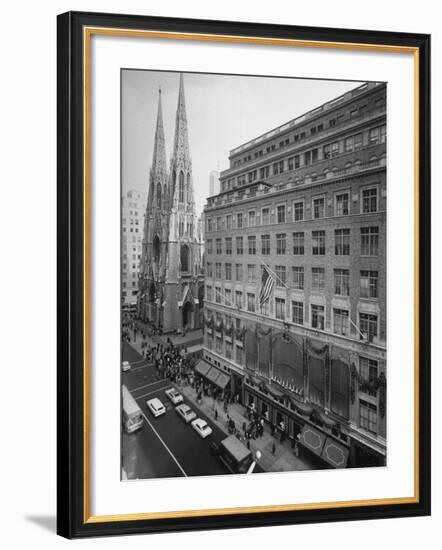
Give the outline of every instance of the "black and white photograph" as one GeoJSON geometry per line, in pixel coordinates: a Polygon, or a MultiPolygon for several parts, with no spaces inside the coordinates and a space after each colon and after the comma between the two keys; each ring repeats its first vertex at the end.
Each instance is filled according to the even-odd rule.
{"type": "Polygon", "coordinates": [[[122,391],[121,480],[355,468],[387,466],[386,401],[386,312],[387,140],[386,83],[167,72],[123,69],[121,73],[121,312],[122,330],[121,385],[122,391]]]}

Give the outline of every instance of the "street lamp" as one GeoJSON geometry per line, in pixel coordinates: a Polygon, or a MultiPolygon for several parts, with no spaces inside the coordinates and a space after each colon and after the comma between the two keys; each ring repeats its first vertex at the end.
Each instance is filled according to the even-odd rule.
{"type": "Polygon", "coordinates": [[[257,463],[260,459],[262,455],[261,451],[259,450],[257,450],[255,454],[255,458],[251,464],[247,472],[247,475],[252,474],[255,467],[257,463]]]}

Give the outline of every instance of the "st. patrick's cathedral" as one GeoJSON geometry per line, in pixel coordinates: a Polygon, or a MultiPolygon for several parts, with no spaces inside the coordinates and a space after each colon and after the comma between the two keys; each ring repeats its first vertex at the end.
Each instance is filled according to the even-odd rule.
{"type": "Polygon", "coordinates": [[[167,333],[175,331],[190,330],[202,326],[202,318],[204,291],[202,228],[195,211],[191,155],[190,157],[183,75],[180,74],[178,100],[176,117],[174,143],[169,169],[167,167],[161,96],[161,88],[159,92],[158,109],[152,163],[149,176],[148,193],[139,277],[138,308],[138,315],[144,322],[150,322],[167,333]]]}

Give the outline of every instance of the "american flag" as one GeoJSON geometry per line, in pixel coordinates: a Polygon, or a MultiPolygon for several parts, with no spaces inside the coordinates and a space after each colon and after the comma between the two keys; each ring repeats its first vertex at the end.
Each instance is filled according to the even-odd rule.
{"type": "Polygon", "coordinates": [[[269,298],[275,284],[275,279],[273,275],[268,270],[267,266],[263,265],[262,274],[262,281],[260,293],[259,298],[260,306],[262,306],[269,298]]]}

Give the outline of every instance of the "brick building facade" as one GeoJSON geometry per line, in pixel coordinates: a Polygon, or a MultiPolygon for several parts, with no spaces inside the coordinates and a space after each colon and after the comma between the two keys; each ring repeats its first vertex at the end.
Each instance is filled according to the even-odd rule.
{"type": "Polygon", "coordinates": [[[386,90],[385,84],[367,83],[231,151],[229,168],[220,174],[221,193],[208,199],[205,209],[205,271],[206,275],[204,360],[230,376],[229,389],[246,405],[252,407],[273,425],[282,425],[288,437],[298,437],[305,448],[319,457],[319,462],[333,467],[384,465],[386,460],[386,90]],[[274,285],[269,299],[263,304],[259,299],[264,269],[272,278],[274,285]]]}

